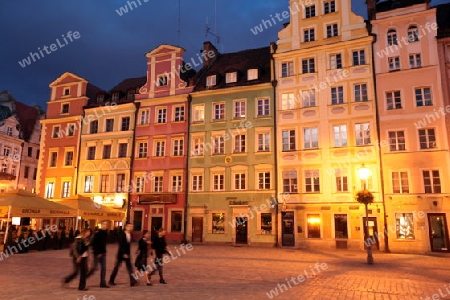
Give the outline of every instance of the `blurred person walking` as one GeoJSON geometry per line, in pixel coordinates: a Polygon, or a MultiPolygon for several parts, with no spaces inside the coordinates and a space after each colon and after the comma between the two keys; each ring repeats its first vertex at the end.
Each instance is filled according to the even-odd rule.
{"type": "Polygon", "coordinates": [[[108,231],[107,233],[108,227],[108,221],[102,221],[101,225],[101,229],[97,230],[93,236],[91,245],[93,248],[93,254],[94,258],[92,267],[86,277],[90,277],[97,269],[99,263],[101,265],[100,280],[100,288],[110,288],[106,283],[106,250],[108,231]]]}
{"type": "Polygon", "coordinates": [[[119,237],[118,248],[118,252],[116,262],[112,273],[109,280],[109,285],[115,285],[115,279],[117,275],[120,266],[122,262],[125,262],[127,270],[129,274],[130,282],[130,286],[134,286],[137,285],[137,282],[132,275],[133,273],[133,269],[131,263],[130,252],[131,252],[130,248],[131,242],[131,232],[133,229],[133,225],[129,223],[125,225],[125,231],[121,233],[119,237]]]}
{"type": "Polygon", "coordinates": [[[76,237],[75,242],[75,246],[73,250],[73,257],[74,269],[72,273],[63,279],[63,286],[73,280],[79,273],[80,277],[78,289],[82,291],[87,291],[86,284],[86,279],[88,268],[88,261],[89,251],[90,237],[91,233],[90,229],[84,229],[83,233],[76,237]]]}
{"type": "Polygon", "coordinates": [[[165,238],[165,236],[166,232],[162,229],[164,228],[160,227],[153,236],[153,238],[151,242],[151,245],[155,252],[155,260],[154,262],[157,268],[153,270],[152,271],[149,276],[150,277],[158,271],[161,285],[162,284],[167,284],[164,279],[163,276],[163,255],[166,254],[170,254],[167,250],[167,244],[165,238]]]}
{"type": "Polygon", "coordinates": [[[143,230],[143,234],[141,239],[139,241],[138,249],[136,252],[137,256],[136,259],[135,266],[139,271],[143,271],[145,274],[146,282],[147,286],[151,286],[149,270],[147,268],[147,260],[149,247],[151,246],[150,235],[149,231],[145,230],[143,230]]]}

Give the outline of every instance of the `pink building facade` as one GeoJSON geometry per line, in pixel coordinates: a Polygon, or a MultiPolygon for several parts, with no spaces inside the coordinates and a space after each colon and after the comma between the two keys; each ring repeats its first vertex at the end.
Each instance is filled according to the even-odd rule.
{"type": "Polygon", "coordinates": [[[195,72],[183,60],[184,49],[168,45],[162,45],[146,54],[148,67],[147,74],[147,82],[136,95],[135,101],[139,104],[139,108],[135,132],[134,157],[132,168],[132,186],[130,218],[136,230],[149,230],[162,226],[167,232],[166,238],[170,241],[180,241],[184,240],[186,190],[186,174],[188,143],[188,121],[189,93],[193,90],[189,83],[189,79],[195,72]]]}

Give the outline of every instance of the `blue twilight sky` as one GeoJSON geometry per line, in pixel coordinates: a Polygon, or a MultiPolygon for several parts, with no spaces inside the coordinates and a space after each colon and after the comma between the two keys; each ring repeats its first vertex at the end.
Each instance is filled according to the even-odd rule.
{"type": "MultiPolygon", "coordinates": [[[[49,97],[49,83],[67,70],[85,78],[102,89],[109,90],[125,78],[145,76],[146,62],[144,54],[163,43],[178,45],[186,49],[185,60],[188,61],[198,53],[206,39],[216,43],[213,35],[205,36],[207,19],[212,31],[220,36],[219,52],[230,52],[266,46],[277,39],[277,32],[282,26],[282,22],[256,35],[249,30],[260,24],[262,20],[288,9],[289,0],[261,0],[257,1],[243,0],[134,0],[136,7],[126,13],[121,11],[122,17],[115,11],[133,1],[121,0],[87,0],[67,1],[47,0],[43,1],[29,0],[0,0],[0,91],[9,90],[16,99],[30,105],[39,105],[44,108],[49,97]],[[55,51],[48,50],[50,54],[43,52],[44,56],[24,67],[17,63],[29,57],[30,52],[39,52],[38,47],[42,50],[44,46],[50,47],[53,42],[55,51]],[[65,42],[62,35],[67,36],[68,31],[79,32],[80,38],[65,42]],[[181,3],[181,26],[178,26],[178,3],[181,3]],[[57,44],[58,37],[62,47],[57,44]],[[177,28],[181,28],[179,36],[177,28]]],[[[353,11],[359,14],[366,15],[364,0],[353,0],[353,11]]],[[[445,3],[450,0],[433,0],[432,5],[445,3]]]]}

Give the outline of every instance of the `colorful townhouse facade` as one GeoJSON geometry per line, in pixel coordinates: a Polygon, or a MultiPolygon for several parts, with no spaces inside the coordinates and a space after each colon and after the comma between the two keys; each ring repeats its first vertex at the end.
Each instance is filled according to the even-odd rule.
{"type": "MultiPolygon", "coordinates": [[[[77,164],[79,160],[81,130],[83,122],[83,109],[88,103],[89,99],[93,97],[101,90],[91,84],[85,79],[67,71],[50,84],[51,95],[47,105],[47,112],[46,119],[41,120],[42,130],[41,129],[40,152],[37,176],[38,180],[36,188],[39,195],[48,199],[57,199],[66,198],[76,194],[78,173],[77,164]]],[[[74,227],[73,224],[64,224],[69,220],[61,220],[59,226],[74,227]]]]}
{"type": "Polygon", "coordinates": [[[445,38],[437,42],[438,30],[436,8],[430,7],[430,1],[424,0],[411,1],[383,2],[376,5],[375,18],[371,20],[372,32],[377,37],[374,46],[375,67],[379,116],[380,136],[385,145],[381,150],[386,208],[388,220],[390,251],[423,253],[429,251],[449,251],[450,192],[448,188],[450,159],[448,118],[446,108],[449,104],[448,91],[448,59],[445,47],[445,38]]]}
{"type": "Polygon", "coordinates": [[[248,50],[232,53],[220,54],[211,43],[206,42],[202,53],[214,53],[214,58],[206,62],[196,77],[196,85],[192,93],[189,141],[189,155],[188,174],[189,178],[187,239],[196,243],[220,243],[252,245],[276,245],[276,208],[273,201],[276,195],[275,142],[274,115],[275,116],[273,77],[271,71],[271,51],[269,47],[248,50]]]}
{"type": "Polygon", "coordinates": [[[133,78],[124,80],[108,92],[100,91],[92,98],[84,108],[84,121],[81,130],[81,136],[78,169],[77,194],[82,196],[91,198],[95,202],[102,205],[118,209],[127,208],[129,204],[132,158],[137,109],[138,105],[134,102],[136,92],[145,82],[145,77],[133,78]]]}
{"type": "Polygon", "coordinates": [[[161,45],[146,54],[147,60],[147,75],[135,101],[139,108],[135,133],[135,139],[133,152],[134,160],[132,170],[132,186],[130,220],[134,225],[135,230],[150,230],[154,228],[162,227],[167,231],[166,240],[171,241],[184,241],[186,195],[187,179],[186,174],[188,146],[188,131],[189,95],[193,87],[189,80],[195,73],[192,68],[183,61],[184,49],[169,45],[161,45]]]}
{"type": "Polygon", "coordinates": [[[32,191],[36,189],[37,167],[37,163],[39,155],[39,151],[40,125],[39,120],[44,117],[44,113],[38,106],[32,107],[24,104],[18,101],[7,91],[3,91],[0,95],[0,158],[1,162],[0,177],[0,191],[5,192],[17,189],[32,191]]]}
{"type": "MultiPolygon", "coordinates": [[[[274,58],[277,83],[276,94],[277,103],[276,118],[278,153],[277,161],[278,191],[283,194],[278,219],[279,245],[296,247],[364,249],[364,206],[355,201],[355,193],[366,188],[374,194],[374,203],[369,206],[369,236],[373,237],[384,230],[384,215],[380,179],[375,92],[373,77],[371,45],[374,39],[369,34],[363,18],[353,13],[350,0],[312,1],[307,5],[300,1],[291,1],[291,21],[280,33],[274,58]],[[369,169],[371,176],[366,180],[360,180],[359,171],[364,168],[369,169]]],[[[377,240],[374,247],[382,249],[384,240],[377,240]]]]}

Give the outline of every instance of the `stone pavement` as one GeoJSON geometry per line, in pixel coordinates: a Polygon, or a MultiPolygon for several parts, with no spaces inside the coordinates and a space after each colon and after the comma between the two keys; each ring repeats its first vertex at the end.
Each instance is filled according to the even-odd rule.
{"type": "MultiPolygon", "coordinates": [[[[125,266],[121,266],[116,281],[117,285],[109,289],[99,289],[99,271],[88,280],[88,292],[77,291],[78,279],[74,280],[65,288],[61,288],[61,278],[71,271],[71,260],[68,256],[68,250],[62,250],[13,255],[0,261],[0,300],[13,299],[89,300],[140,299],[271,299],[268,294],[274,299],[419,299],[432,299],[432,294],[450,294],[450,257],[436,257],[416,255],[390,254],[374,252],[375,265],[366,265],[366,252],[340,250],[332,251],[300,250],[287,249],[194,245],[192,249],[184,254],[180,250],[172,252],[176,258],[171,260],[164,268],[167,285],[160,285],[157,274],[153,279],[154,286],[145,286],[145,281],[142,277],[138,286],[130,288],[125,266]],[[276,288],[279,296],[269,293],[276,288]],[[297,277],[288,283],[285,278],[297,277]],[[299,282],[299,275],[303,275],[303,281],[299,282]]],[[[107,281],[112,270],[117,246],[112,244],[108,248],[107,281]]],[[[172,250],[179,249],[179,245],[171,245],[172,250]]]]}

